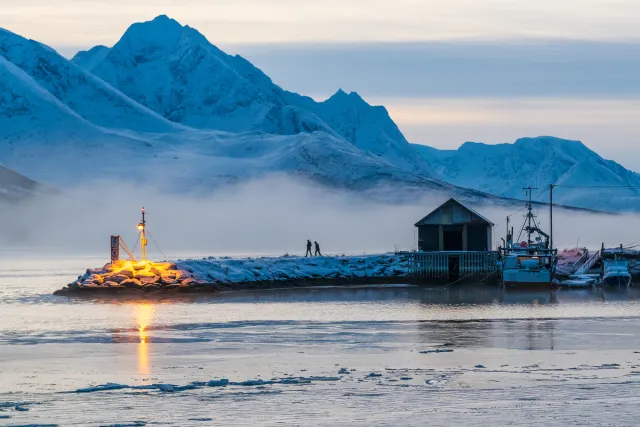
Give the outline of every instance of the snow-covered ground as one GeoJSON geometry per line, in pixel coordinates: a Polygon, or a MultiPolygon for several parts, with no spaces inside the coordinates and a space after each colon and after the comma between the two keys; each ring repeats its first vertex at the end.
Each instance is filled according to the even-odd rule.
{"type": "Polygon", "coordinates": [[[301,280],[347,278],[351,279],[364,278],[405,278],[409,271],[409,259],[407,255],[381,254],[377,255],[355,256],[304,257],[293,256],[236,259],[215,257],[196,260],[178,261],[178,268],[193,274],[198,280],[213,283],[232,283],[245,282],[301,280]]]}

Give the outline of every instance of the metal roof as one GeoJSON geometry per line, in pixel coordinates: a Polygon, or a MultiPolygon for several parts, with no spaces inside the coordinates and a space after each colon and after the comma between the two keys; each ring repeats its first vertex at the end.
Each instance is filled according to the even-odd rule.
{"type": "Polygon", "coordinates": [[[426,220],[444,206],[450,203],[454,203],[460,206],[473,214],[478,217],[489,225],[494,226],[495,224],[482,215],[457,200],[453,198],[451,198],[445,202],[437,208],[423,218],[415,224],[416,228],[421,223],[426,220]]]}

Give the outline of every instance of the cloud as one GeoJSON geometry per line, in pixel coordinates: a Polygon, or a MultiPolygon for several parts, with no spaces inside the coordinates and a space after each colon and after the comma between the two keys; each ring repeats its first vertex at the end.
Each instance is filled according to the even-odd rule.
{"type": "MultiPolygon", "coordinates": [[[[140,207],[144,206],[148,213],[148,228],[153,239],[149,239],[149,255],[154,259],[164,259],[154,240],[169,258],[212,255],[259,255],[304,254],[306,239],[317,240],[325,253],[334,254],[350,253],[357,254],[389,251],[397,247],[408,251],[416,246],[416,232],[413,224],[446,200],[442,197],[424,197],[406,204],[384,204],[362,198],[346,192],[332,191],[282,178],[269,178],[223,189],[204,196],[170,194],[156,187],[137,187],[128,183],[107,182],[67,191],[64,197],[43,199],[18,207],[6,208],[0,222],[0,242],[17,250],[24,248],[38,248],[30,253],[102,256],[108,260],[109,235],[120,234],[133,250],[136,241],[140,207]]],[[[557,210],[555,214],[556,241],[559,247],[573,247],[579,238],[580,244],[597,248],[603,240],[614,245],[630,243],[626,223],[636,217],[597,216],[557,210]]],[[[482,206],[477,209],[497,224],[494,234],[496,246],[503,233],[504,218],[520,207],[503,208],[482,206]]],[[[544,228],[548,228],[546,209],[541,208],[539,214],[544,228]]],[[[517,214],[513,219],[517,223],[517,214]]]]}

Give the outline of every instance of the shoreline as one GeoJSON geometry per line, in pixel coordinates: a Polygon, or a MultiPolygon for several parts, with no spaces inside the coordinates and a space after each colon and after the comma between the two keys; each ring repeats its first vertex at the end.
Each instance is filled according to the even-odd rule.
{"type": "Polygon", "coordinates": [[[277,281],[263,281],[228,283],[200,283],[195,285],[166,288],[147,287],[141,288],[93,288],[87,287],[71,288],[65,287],[52,293],[57,296],[78,297],[121,296],[119,297],[142,296],[148,297],[155,296],[188,295],[207,295],[231,292],[241,292],[267,290],[280,290],[314,288],[347,288],[355,286],[396,285],[413,286],[415,287],[426,284],[407,277],[397,276],[399,277],[364,277],[342,278],[326,278],[277,281]]]}

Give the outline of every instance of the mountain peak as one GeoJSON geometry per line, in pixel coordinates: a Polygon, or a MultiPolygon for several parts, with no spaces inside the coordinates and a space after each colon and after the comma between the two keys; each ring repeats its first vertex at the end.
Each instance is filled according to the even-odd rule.
{"type": "Polygon", "coordinates": [[[350,104],[363,105],[370,106],[357,92],[353,92],[347,93],[342,89],[338,89],[338,91],[328,99],[324,102],[334,103],[337,102],[345,104],[350,104]]]}

